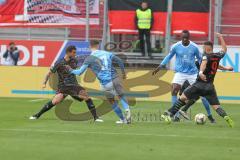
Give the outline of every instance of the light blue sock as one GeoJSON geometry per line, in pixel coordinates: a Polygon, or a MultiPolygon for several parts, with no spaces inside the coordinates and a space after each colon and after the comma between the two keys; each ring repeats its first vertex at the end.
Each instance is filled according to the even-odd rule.
{"type": "Polygon", "coordinates": [[[209,103],[206,98],[202,97],[201,99],[204,106],[207,112],[208,116],[212,115],[209,103]]]}
{"type": "Polygon", "coordinates": [[[175,104],[177,100],[177,96],[172,96],[172,105],[174,105],[175,104]]]}
{"type": "Polygon", "coordinates": [[[129,110],[129,107],[127,99],[123,96],[120,98],[120,101],[124,110],[127,111],[125,110],[129,110]]]}
{"type": "MultiPolygon", "coordinates": [[[[174,105],[177,101],[177,99],[178,101],[177,96],[172,96],[172,105],[174,105]]],[[[178,117],[179,119],[180,115],[179,112],[177,112],[174,116],[178,117]]]]}
{"type": "Polygon", "coordinates": [[[121,120],[124,120],[124,117],[122,111],[119,107],[117,102],[115,102],[112,106],[113,111],[114,111],[121,120]]]}

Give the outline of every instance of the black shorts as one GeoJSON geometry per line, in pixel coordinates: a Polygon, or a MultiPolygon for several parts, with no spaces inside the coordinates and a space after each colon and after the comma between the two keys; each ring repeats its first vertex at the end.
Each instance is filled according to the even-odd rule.
{"type": "Polygon", "coordinates": [[[69,95],[73,97],[76,96],[80,95],[81,91],[85,91],[85,89],[81,86],[77,85],[75,86],[65,86],[59,87],[56,93],[56,94],[61,93],[65,95],[63,96],[67,96],[69,95]]]}
{"type": "Polygon", "coordinates": [[[220,104],[215,88],[214,84],[211,83],[199,82],[198,81],[193,84],[193,85],[188,87],[184,92],[184,93],[187,98],[192,100],[192,99],[196,100],[197,99],[201,96],[206,98],[210,104],[211,105],[220,105],[220,104]]]}
{"type": "Polygon", "coordinates": [[[180,91],[179,92],[180,97],[184,91],[191,85],[187,79],[182,85],[180,91]]]}

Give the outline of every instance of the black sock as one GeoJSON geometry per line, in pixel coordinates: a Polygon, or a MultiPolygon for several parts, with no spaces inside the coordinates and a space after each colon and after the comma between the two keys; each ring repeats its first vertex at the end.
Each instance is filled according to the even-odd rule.
{"type": "Polygon", "coordinates": [[[77,96],[72,96],[72,98],[80,102],[84,101],[83,100],[83,99],[77,96]]]}
{"type": "Polygon", "coordinates": [[[176,114],[182,106],[186,105],[186,103],[182,101],[179,99],[178,99],[176,103],[168,110],[171,114],[171,116],[176,114]]]}
{"type": "Polygon", "coordinates": [[[186,112],[196,101],[194,100],[189,100],[189,102],[183,107],[182,111],[186,112]]]}
{"type": "Polygon", "coordinates": [[[92,115],[95,121],[97,118],[98,118],[95,106],[93,103],[92,99],[87,99],[89,100],[85,101],[88,107],[88,108],[92,115]]]}
{"type": "Polygon", "coordinates": [[[217,114],[224,118],[226,115],[227,117],[227,113],[220,107],[216,109],[217,114]]]}
{"type": "Polygon", "coordinates": [[[43,108],[36,114],[34,116],[38,118],[44,113],[51,109],[51,108],[55,106],[52,102],[53,101],[49,101],[49,102],[45,104],[43,108]]]}

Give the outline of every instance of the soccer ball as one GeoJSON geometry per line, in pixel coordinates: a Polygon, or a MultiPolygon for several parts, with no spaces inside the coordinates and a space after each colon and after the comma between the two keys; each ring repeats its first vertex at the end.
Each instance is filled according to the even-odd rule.
{"type": "Polygon", "coordinates": [[[195,123],[199,125],[201,125],[205,124],[207,119],[206,115],[202,113],[198,113],[195,117],[195,123]]]}

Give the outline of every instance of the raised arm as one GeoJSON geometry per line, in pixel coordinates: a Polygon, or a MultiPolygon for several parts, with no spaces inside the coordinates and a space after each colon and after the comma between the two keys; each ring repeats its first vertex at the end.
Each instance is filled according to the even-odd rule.
{"type": "Polygon", "coordinates": [[[224,39],[222,35],[223,34],[217,33],[216,34],[220,42],[222,49],[222,50],[225,54],[227,51],[227,47],[224,39]]]}

